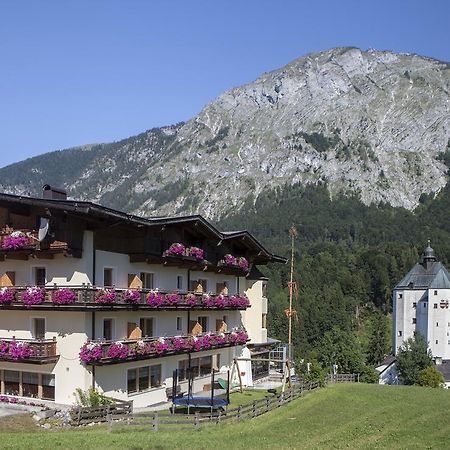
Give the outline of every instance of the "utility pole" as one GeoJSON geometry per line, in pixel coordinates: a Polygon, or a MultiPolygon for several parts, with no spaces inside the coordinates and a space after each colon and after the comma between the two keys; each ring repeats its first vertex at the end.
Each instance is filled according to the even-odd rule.
{"type": "Polygon", "coordinates": [[[285,311],[285,312],[288,317],[288,349],[289,353],[288,357],[291,362],[293,358],[292,345],[292,317],[297,314],[297,311],[292,309],[293,298],[294,290],[297,286],[293,280],[294,266],[294,241],[298,234],[296,227],[293,224],[289,230],[289,235],[291,238],[291,261],[290,272],[289,293],[289,309],[285,311]]]}

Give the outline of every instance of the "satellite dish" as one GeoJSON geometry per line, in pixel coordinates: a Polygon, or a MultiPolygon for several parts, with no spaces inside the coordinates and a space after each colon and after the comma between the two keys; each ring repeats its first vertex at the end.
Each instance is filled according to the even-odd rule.
{"type": "Polygon", "coordinates": [[[47,218],[41,217],[40,220],[39,227],[38,238],[39,242],[42,242],[47,235],[49,227],[49,219],[47,218]]]}

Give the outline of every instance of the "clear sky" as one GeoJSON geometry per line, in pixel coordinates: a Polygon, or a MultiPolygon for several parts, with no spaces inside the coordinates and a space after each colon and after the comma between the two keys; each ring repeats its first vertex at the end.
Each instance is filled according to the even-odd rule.
{"type": "Polygon", "coordinates": [[[262,73],[278,68],[307,53],[339,46],[352,46],[417,53],[450,62],[450,0],[332,0],[326,1],[244,0],[0,0],[0,167],[45,152],[88,143],[109,142],[130,136],[156,126],[173,124],[193,117],[209,102],[228,89],[253,80],[262,73]]]}

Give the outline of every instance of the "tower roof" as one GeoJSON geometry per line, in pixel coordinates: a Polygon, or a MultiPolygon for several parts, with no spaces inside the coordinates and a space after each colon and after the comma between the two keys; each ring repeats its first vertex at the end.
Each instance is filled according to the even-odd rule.
{"type": "Polygon", "coordinates": [[[450,274],[444,266],[439,262],[433,261],[435,262],[429,262],[425,265],[417,263],[400,282],[396,285],[395,289],[418,289],[423,288],[446,289],[450,289],[450,274]]]}

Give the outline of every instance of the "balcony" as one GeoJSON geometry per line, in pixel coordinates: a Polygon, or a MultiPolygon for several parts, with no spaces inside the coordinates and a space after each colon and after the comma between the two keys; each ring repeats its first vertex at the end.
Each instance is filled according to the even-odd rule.
{"type": "Polygon", "coordinates": [[[146,310],[244,310],[250,307],[250,303],[247,297],[243,295],[202,294],[193,292],[170,292],[157,290],[139,289],[99,288],[88,286],[55,286],[49,287],[6,287],[0,288],[0,309],[38,309],[43,310],[47,309],[82,310],[98,309],[103,310],[118,310],[122,309],[129,310],[137,309],[146,310]]]}
{"type": "Polygon", "coordinates": [[[182,354],[186,354],[241,345],[245,344],[249,339],[247,333],[242,328],[231,332],[223,333],[210,333],[195,335],[190,335],[153,338],[144,338],[136,340],[126,340],[114,342],[88,342],[81,348],[79,353],[80,361],[88,365],[108,365],[140,360],[152,359],[182,354]]]}
{"type": "Polygon", "coordinates": [[[0,361],[4,361],[37,364],[44,364],[57,362],[59,358],[56,348],[56,340],[24,339],[13,339],[1,338],[0,341],[0,361]]]}

